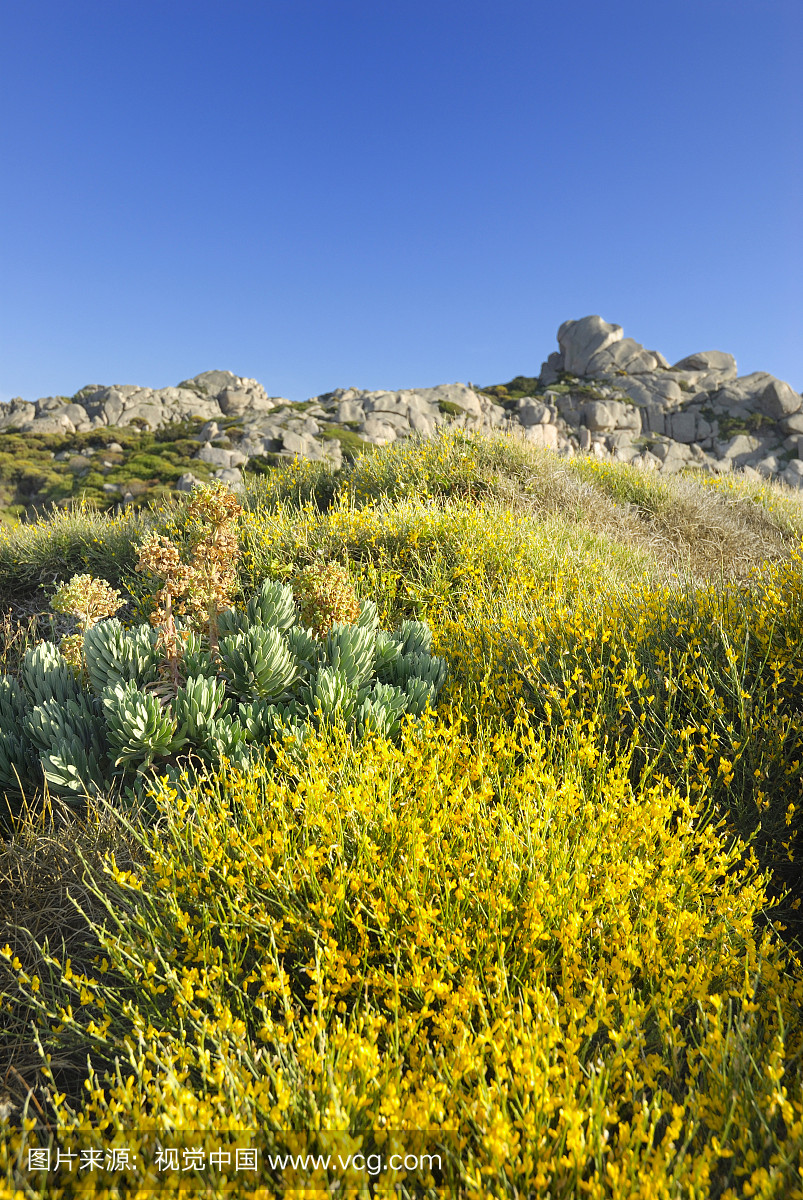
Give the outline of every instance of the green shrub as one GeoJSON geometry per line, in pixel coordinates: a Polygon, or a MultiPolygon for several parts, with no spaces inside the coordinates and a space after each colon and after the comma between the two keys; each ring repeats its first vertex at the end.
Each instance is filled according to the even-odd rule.
{"type": "Polygon", "coordinates": [[[197,419],[172,424],[160,430],[152,431],[133,427],[96,429],[74,434],[24,435],[12,432],[0,434],[0,511],[32,517],[42,514],[54,506],[64,507],[74,500],[90,501],[101,511],[115,506],[133,481],[141,485],[134,502],[139,508],[165,494],[184,472],[191,471],[203,481],[212,473],[209,465],[195,458],[200,445],[194,437],[204,422],[197,419]],[[63,450],[96,452],[92,465],[76,472],[72,460],[58,461],[53,456],[63,450]],[[118,441],[123,451],[107,451],[108,441],[118,441]],[[104,483],[117,484],[119,493],[104,492],[104,483]]]}
{"type": "Polygon", "coordinates": [[[343,455],[347,461],[352,461],[362,454],[372,452],[375,448],[372,443],[367,442],[356,432],[350,429],[333,428],[322,430],[322,440],[337,440],[340,444],[343,455]]]}
{"type": "Polygon", "coordinates": [[[533,377],[515,376],[506,386],[506,391],[512,397],[519,397],[525,395],[533,395],[535,391],[540,389],[540,381],[538,377],[533,377]]]}
{"type": "Polygon", "coordinates": [[[268,454],[250,459],[243,474],[246,487],[246,504],[250,511],[272,510],[284,502],[298,507],[310,503],[323,511],[329,507],[337,491],[338,477],[333,464],[329,462],[284,457],[272,464],[268,454]]]}

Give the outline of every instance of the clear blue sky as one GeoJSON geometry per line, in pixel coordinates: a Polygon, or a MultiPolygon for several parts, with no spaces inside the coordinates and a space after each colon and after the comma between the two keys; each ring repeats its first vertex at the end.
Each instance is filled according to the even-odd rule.
{"type": "Polygon", "coordinates": [[[765,369],[803,390],[803,6],[799,0],[345,0],[6,0],[0,4],[2,116],[0,122],[0,398],[71,394],[87,383],[131,383],[162,388],[212,367],[259,379],[270,393],[298,400],[338,387],[405,388],[464,380],[487,384],[538,371],[563,320],[597,313],[672,360],[701,349],[735,353],[741,374],[765,369]]]}

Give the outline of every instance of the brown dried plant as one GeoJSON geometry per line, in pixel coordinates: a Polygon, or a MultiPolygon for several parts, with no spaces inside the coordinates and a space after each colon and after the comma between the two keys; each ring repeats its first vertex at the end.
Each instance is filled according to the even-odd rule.
{"type": "Polygon", "coordinates": [[[183,560],[177,547],[165,536],[152,533],[141,546],[137,570],[150,572],[165,581],[155,595],[157,603],[150,622],[160,631],[156,646],[164,652],[167,680],[175,691],[181,684],[180,662],[182,650],[182,640],[175,622],[176,614],[188,616],[192,625],[207,637],[210,650],[215,656],[218,651],[218,615],[232,605],[232,595],[236,586],[239,552],[235,521],[243,509],[235,497],[221,482],[196,489],[187,511],[188,520],[197,524],[196,536],[192,541],[189,562],[183,560]]]}
{"type": "MultiPolygon", "coordinates": [[[[167,538],[154,532],[141,544],[136,570],[142,572],[147,571],[163,580],[162,586],[155,593],[156,604],[150,618],[151,624],[159,631],[155,647],[163,651],[165,672],[172,687],[176,690],[180,684],[180,638],[175,622],[176,609],[173,601],[180,601],[186,594],[189,583],[190,568],[182,561],[177,547],[167,538]]],[[[183,611],[180,602],[178,612],[183,611]]]]}
{"type": "Polygon", "coordinates": [[[194,543],[191,560],[191,576],[187,593],[187,611],[194,623],[206,633],[212,654],[216,654],[218,647],[217,616],[230,607],[237,582],[237,567],[239,551],[235,521],[242,512],[242,507],[230,490],[218,483],[196,490],[188,509],[188,517],[199,522],[201,533],[194,543]]]}

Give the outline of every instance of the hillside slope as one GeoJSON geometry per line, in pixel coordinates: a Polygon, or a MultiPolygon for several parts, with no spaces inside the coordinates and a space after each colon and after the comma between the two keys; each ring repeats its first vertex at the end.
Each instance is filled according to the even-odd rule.
{"type": "Polygon", "coordinates": [[[558,332],[559,351],[549,355],[538,374],[484,387],[461,383],[397,391],[335,390],[298,403],[270,396],[257,381],[214,370],[162,390],[126,385],[84,387],[73,397],[47,397],[32,403],[16,398],[0,410],[0,515],[15,518],[83,498],[102,508],[142,504],[212,477],[239,487],[243,471],[259,472],[294,456],[339,467],[362,452],[447,428],[486,431],[503,430],[567,457],[587,454],[601,460],[624,461],[666,475],[688,470],[717,475],[738,471],[753,480],[776,479],[796,490],[803,484],[800,438],[803,433],[803,397],[788,384],[762,371],[739,377],[733,356],[719,351],[697,352],[670,366],[658,351],[649,351],[598,316],[564,322],[558,332]]]}

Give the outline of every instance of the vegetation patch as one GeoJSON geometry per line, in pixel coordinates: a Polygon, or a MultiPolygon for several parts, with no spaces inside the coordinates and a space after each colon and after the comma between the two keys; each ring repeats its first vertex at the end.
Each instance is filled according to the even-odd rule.
{"type": "Polygon", "coordinates": [[[506,384],[493,385],[479,389],[482,393],[487,395],[504,407],[510,409],[515,408],[515,401],[526,396],[533,396],[541,393],[543,389],[537,377],[516,376],[506,384]]]}
{"type": "Polygon", "coordinates": [[[76,575],[56,592],[51,607],[76,619],[76,629],[56,643],[46,640],[26,651],[17,676],[0,675],[0,782],[13,813],[27,792],[36,795],[46,785],[52,794],[73,800],[118,789],[141,789],[157,778],[173,778],[178,785],[195,758],[219,764],[224,759],[245,769],[274,734],[286,732],[302,749],[306,730],[325,721],[344,721],[359,737],[369,730],[395,736],[406,712],[418,716],[436,699],[445,679],[445,663],[429,654],[431,631],[421,622],[405,622],[392,637],[379,632],[376,605],[358,601],[344,568],[335,563],[308,566],[296,574],[293,587],[266,580],[243,612],[233,608],[239,550],[234,520],[243,510],[234,496],[220,484],[196,490],[186,514],[194,530],[187,555],[169,538],[153,530],[140,545],[136,569],[158,581],[150,622],[125,629],[115,615],[126,604],[119,592],[89,574],[76,575]]]}
{"type": "Polygon", "coordinates": [[[155,432],[130,427],[110,427],[77,434],[57,434],[0,433],[0,520],[36,519],[54,507],[64,508],[78,501],[95,505],[101,512],[116,507],[127,492],[134,494],[133,505],[142,507],[174,492],[174,484],[183,473],[191,472],[202,481],[210,479],[212,467],[194,457],[201,448],[196,436],[204,422],[197,420],[173,424],[155,432]],[[67,451],[91,460],[59,459],[67,451]],[[109,442],[121,445],[122,451],[107,450],[109,442]]]}
{"type": "Polygon", "coordinates": [[[725,414],[716,415],[711,408],[702,408],[701,415],[710,422],[717,421],[720,440],[726,440],[739,434],[748,435],[760,434],[763,430],[770,431],[775,430],[775,422],[764,413],[751,413],[744,417],[725,414]]]}
{"type": "MultiPolygon", "coordinates": [[[[388,1169],[376,1189],[411,1196],[635,1197],[798,1197],[803,1166],[803,762],[803,502],[784,487],[735,479],[650,476],[624,464],[561,459],[510,438],[451,430],[362,453],[342,467],[292,460],[249,480],[241,503],[219,489],[120,514],[62,510],[0,536],[0,593],[11,610],[0,626],[4,753],[56,776],[61,755],[96,720],[114,754],[83,794],[55,778],[48,798],[32,783],[0,852],[0,1056],[3,1062],[1,1188],[27,1196],[27,1150],[36,1143],[106,1153],[110,1128],[138,1159],[130,1179],[99,1172],[91,1187],[100,1200],[159,1188],[151,1134],[197,1126],[204,1146],[222,1126],[261,1131],[259,1170],[236,1193],[254,1199],[299,1187],[367,1195],[366,1175],[332,1166],[281,1171],[266,1154],[332,1153],[335,1135],[381,1156],[414,1131],[430,1131],[436,1158],[413,1183],[388,1169]],[[307,706],[302,740],[274,713],[279,685],[307,706]],[[384,723],[377,710],[416,679],[429,700],[384,723]],[[43,582],[57,609],[45,620],[20,604],[43,582]],[[30,754],[15,743],[20,715],[30,754]],[[155,764],[149,786],[132,779],[155,764]]],[[[221,1159],[210,1192],[225,1194],[221,1159]]],[[[75,1195],[54,1177],[49,1195],[75,1195]]]]}
{"type": "Polygon", "coordinates": [[[354,429],[334,427],[323,429],[320,436],[325,441],[339,441],[344,458],[349,462],[353,461],[363,454],[370,454],[374,448],[373,444],[366,442],[354,429]]]}
{"type": "Polygon", "coordinates": [[[283,413],[304,413],[317,404],[314,400],[306,400],[308,401],[298,402],[286,401],[276,406],[271,412],[276,414],[283,413]]]}

